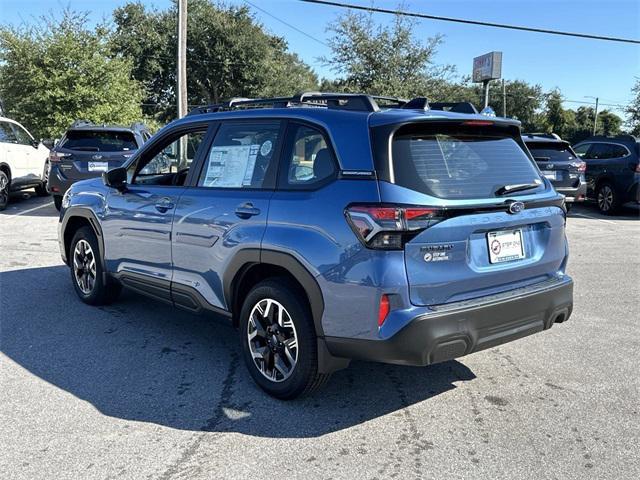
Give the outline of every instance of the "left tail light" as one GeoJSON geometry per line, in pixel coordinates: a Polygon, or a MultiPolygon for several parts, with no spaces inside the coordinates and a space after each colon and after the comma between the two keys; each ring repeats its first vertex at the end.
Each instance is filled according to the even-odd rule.
{"type": "Polygon", "coordinates": [[[71,156],[71,154],[51,151],[49,154],[49,161],[52,163],[57,163],[62,161],[63,159],[71,156]]]}
{"type": "Polygon", "coordinates": [[[405,243],[413,238],[422,231],[443,219],[444,211],[433,207],[379,204],[375,205],[369,204],[365,205],[355,204],[346,208],[345,215],[349,224],[360,240],[367,248],[387,250],[398,250],[403,249],[405,243]]]}

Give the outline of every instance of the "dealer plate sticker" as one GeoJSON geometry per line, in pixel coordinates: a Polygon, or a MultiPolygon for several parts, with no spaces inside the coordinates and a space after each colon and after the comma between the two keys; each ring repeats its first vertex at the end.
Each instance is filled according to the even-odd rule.
{"type": "Polygon", "coordinates": [[[93,161],[88,163],[88,171],[99,171],[104,172],[108,171],[108,162],[93,162],[93,161]]]}
{"type": "Polygon", "coordinates": [[[552,180],[556,180],[558,179],[557,172],[555,171],[546,170],[542,170],[541,172],[547,179],[552,180]]]}
{"type": "Polygon", "coordinates": [[[490,263],[495,264],[521,259],[525,257],[525,253],[522,232],[521,228],[520,229],[508,230],[491,232],[487,233],[487,239],[490,263]]]}

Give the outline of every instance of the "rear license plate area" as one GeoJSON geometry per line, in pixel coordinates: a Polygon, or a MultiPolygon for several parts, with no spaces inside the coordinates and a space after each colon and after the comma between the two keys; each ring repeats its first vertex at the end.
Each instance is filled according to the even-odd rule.
{"type": "Polygon", "coordinates": [[[494,231],[487,233],[487,243],[490,263],[493,264],[508,262],[525,258],[524,238],[522,233],[522,229],[511,229],[509,230],[494,231]]]}

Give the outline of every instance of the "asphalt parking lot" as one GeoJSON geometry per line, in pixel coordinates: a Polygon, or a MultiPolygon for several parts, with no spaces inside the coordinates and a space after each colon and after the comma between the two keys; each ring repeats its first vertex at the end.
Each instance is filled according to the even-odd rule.
{"type": "Polygon", "coordinates": [[[575,279],[575,308],[571,320],[540,334],[454,361],[421,369],[354,362],[312,398],[286,403],[267,397],[253,384],[239,358],[236,332],[216,319],[194,316],[126,292],[112,307],[88,307],[77,299],[59,255],[56,236],[57,214],[50,199],[16,195],[8,209],[0,213],[0,479],[87,479],[308,478],[571,479],[640,479],[640,334],[640,223],[637,210],[628,210],[622,217],[604,218],[589,206],[575,208],[567,221],[571,253],[569,272],[575,279]]]}

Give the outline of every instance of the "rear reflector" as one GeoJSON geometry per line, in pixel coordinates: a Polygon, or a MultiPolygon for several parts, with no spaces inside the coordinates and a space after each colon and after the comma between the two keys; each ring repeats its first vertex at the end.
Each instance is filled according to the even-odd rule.
{"type": "Polygon", "coordinates": [[[380,299],[379,311],[378,318],[378,326],[381,327],[386,319],[387,316],[390,310],[390,306],[389,299],[387,294],[383,294],[380,299]]]}
{"type": "Polygon", "coordinates": [[[462,123],[462,125],[469,126],[490,126],[494,124],[495,123],[491,121],[477,120],[470,120],[462,123]]]}

